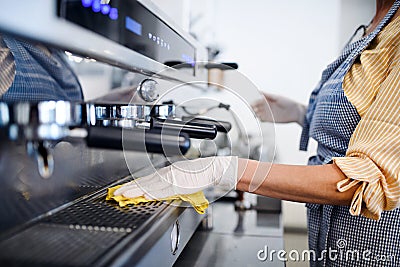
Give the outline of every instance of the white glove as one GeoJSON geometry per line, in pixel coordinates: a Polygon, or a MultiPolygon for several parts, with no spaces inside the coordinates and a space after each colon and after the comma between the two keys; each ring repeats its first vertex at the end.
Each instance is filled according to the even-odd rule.
{"type": "Polygon", "coordinates": [[[195,193],[211,186],[218,186],[222,188],[231,190],[236,189],[238,166],[238,158],[235,156],[227,156],[225,157],[212,157],[176,162],[169,166],[160,169],[156,172],[150,175],[136,179],[133,181],[124,185],[115,191],[113,195],[123,195],[124,197],[133,198],[143,196],[147,199],[161,199],[176,195],[182,195],[195,193]]]}
{"type": "Polygon", "coordinates": [[[266,122],[272,122],[283,123],[296,122],[300,125],[303,126],[305,116],[306,112],[306,107],[302,104],[285,97],[271,94],[263,93],[265,99],[255,102],[252,106],[254,111],[261,121],[266,122]],[[270,110],[268,107],[269,104],[270,110]]]}

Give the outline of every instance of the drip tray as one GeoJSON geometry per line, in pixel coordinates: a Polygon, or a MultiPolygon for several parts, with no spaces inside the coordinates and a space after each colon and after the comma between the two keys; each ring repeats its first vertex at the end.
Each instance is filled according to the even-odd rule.
{"type": "Polygon", "coordinates": [[[141,205],[129,205],[122,208],[112,202],[105,201],[105,195],[100,197],[85,200],[78,202],[42,219],[24,230],[0,242],[0,266],[63,266],[67,267],[84,266],[92,266],[125,237],[129,235],[135,235],[138,228],[147,224],[167,206],[160,202],[151,202],[141,205]]]}
{"type": "Polygon", "coordinates": [[[2,266],[93,266],[97,258],[104,254],[113,245],[126,235],[126,233],[116,232],[104,232],[92,230],[72,229],[66,226],[60,225],[53,225],[39,224],[33,226],[5,241],[0,244],[1,256],[0,262],[2,266]]]}

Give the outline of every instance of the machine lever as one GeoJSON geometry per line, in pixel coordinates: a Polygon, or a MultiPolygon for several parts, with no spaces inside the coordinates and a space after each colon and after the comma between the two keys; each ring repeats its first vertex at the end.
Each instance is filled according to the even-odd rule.
{"type": "Polygon", "coordinates": [[[205,139],[214,139],[217,134],[217,127],[212,124],[200,123],[196,123],[189,121],[184,121],[169,119],[158,119],[152,118],[151,123],[151,128],[154,129],[171,130],[186,133],[192,138],[205,139]]]}
{"type": "Polygon", "coordinates": [[[89,147],[100,148],[138,151],[154,153],[162,153],[168,156],[173,156],[185,154],[190,149],[190,139],[188,135],[177,131],[156,129],[147,130],[137,129],[126,129],[115,127],[89,127],[86,140],[89,147]]]}

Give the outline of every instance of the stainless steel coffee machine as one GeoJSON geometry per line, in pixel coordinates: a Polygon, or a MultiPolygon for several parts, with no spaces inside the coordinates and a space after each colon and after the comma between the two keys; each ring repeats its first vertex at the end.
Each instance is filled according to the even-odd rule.
{"type": "MultiPolygon", "coordinates": [[[[131,89],[133,93],[131,99],[114,102],[101,98],[77,103],[58,100],[37,102],[29,101],[0,102],[0,181],[0,264],[11,266],[159,266],[172,265],[204,217],[176,202],[171,205],[159,202],[121,208],[115,203],[105,201],[106,188],[140,177],[183,157],[198,157],[200,153],[193,153],[193,142],[212,139],[229,131],[232,124],[193,116],[183,117],[177,109],[176,102],[179,97],[170,93],[172,88],[185,86],[185,93],[195,96],[203,94],[207,87],[207,50],[168,20],[149,0],[120,0],[59,0],[25,1],[7,0],[2,2],[0,10],[0,32],[9,35],[56,47],[82,59],[106,63],[126,73],[134,73],[139,79],[131,89]]],[[[216,106],[226,111],[230,107],[220,103],[216,106]]]]}

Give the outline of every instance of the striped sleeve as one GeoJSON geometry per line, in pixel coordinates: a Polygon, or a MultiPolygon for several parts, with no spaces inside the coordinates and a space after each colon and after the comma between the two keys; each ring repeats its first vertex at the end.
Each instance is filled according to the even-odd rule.
{"type": "MultiPolygon", "coordinates": [[[[346,96],[356,108],[361,118],[351,138],[347,152],[345,157],[333,158],[334,162],[348,178],[337,183],[338,190],[342,192],[356,186],[357,188],[352,200],[349,212],[353,215],[362,215],[374,219],[379,219],[382,211],[391,210],[399,206],[400,200],[400,98],[400,51],[399,47],[400,35],[393,23],[391,27],[383,32],[371,49],[367,50],[362,53],[359,61],[354,64],[345,78],[343,85],[346,96]]],[[[400,20],[396,19],[395,25],[399,26],[400,20]]]]}
{"type": "Polygon", "coordinates": [[[7,91],[12,84],[14,79],[16,70],[15,63],[13,56],[10,50],[6,45],[0,35],[0,96],[7,92],[7,91]]]}

